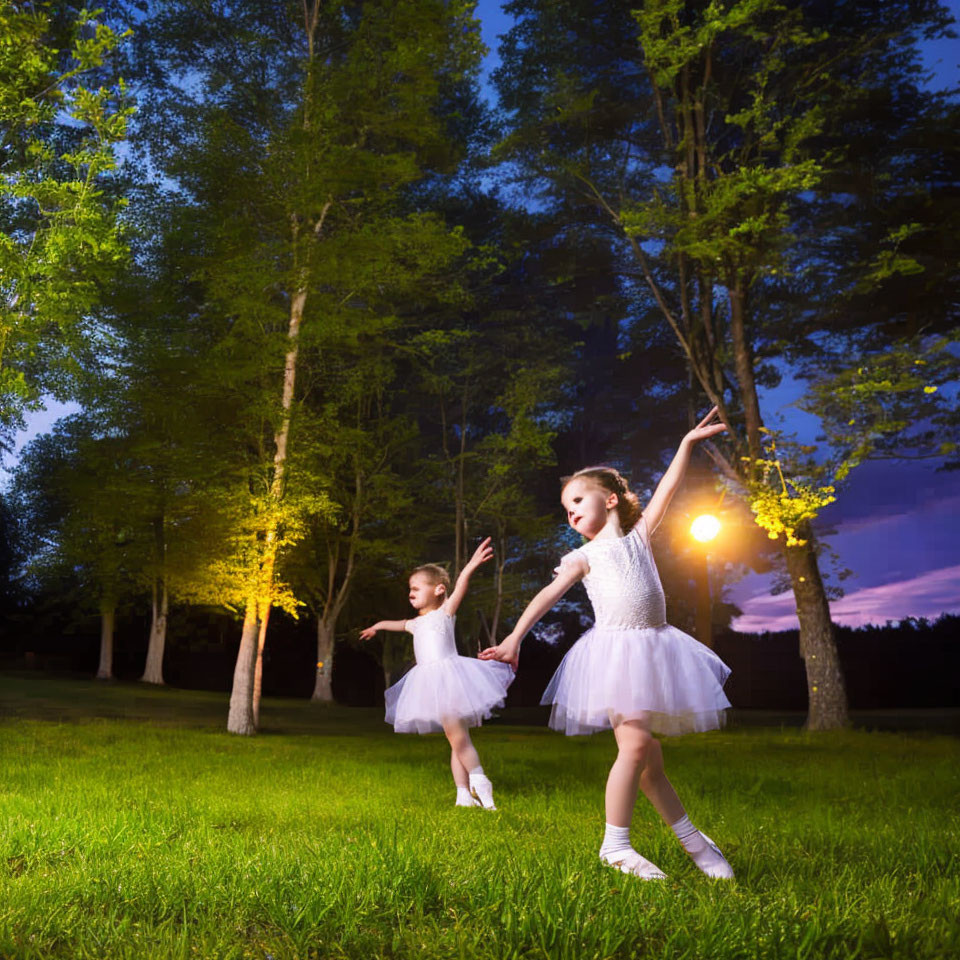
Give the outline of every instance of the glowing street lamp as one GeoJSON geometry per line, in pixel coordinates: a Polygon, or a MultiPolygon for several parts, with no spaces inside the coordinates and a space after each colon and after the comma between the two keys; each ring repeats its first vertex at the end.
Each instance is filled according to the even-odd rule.
{"type": "Polygon", "coordinates": [[[718,535],[721,525],[719,520],[714,516],[710,514],[704,514],[695,518],[691,526],[690,531],[691,535],[698,541],[702,543],[706,543],[712,540],[718,535]]]}

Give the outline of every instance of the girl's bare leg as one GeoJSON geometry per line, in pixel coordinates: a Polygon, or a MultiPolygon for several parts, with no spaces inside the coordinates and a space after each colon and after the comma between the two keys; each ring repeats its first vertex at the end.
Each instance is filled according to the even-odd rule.
{"type": "Polygon", "coordinates": [[[662,747],[658,740],[652,737],[646,753],[646,761],[640,774],[639,783],[640,788],[668,826],[680,820],[685,814],[685,810],[675,790],[666,775],[664,769],[662,747]]]}
{"type": "Polygon", "coordinates": [[[630,843],[630,824],[643,772],[658,744],[642,722],[636,720],[622,722],[613,727],[619,753],[608,775],[605,798],[606,825],[604,839],[600,851],[601,859],[623,871],[645,879],[659,879],[664,877],[662,871],[635,850],[630,843]]]}
{"type": "Polygon", "coordinates": [[[454,781],[458,789],[460,788],[469,789],[469,778],[467,770],[459,759],[455,751],[451,747],[450,766],[454,781]]]}
{"type": "MultiPolygon", "coordinates": [[[[462,719],[456,718],[444,723],[444,730],[452,750],[451,765],[453,769],[454,758],[466,772],[470,793],[478,798],[482,806],[487,809],[496,809],[493,798],[492,784],[485,775],[477,752],[473,744],[466,724],[462,719]]],[[[454,770],[455,780],[457,775],[454,770]]]]}
{"type": "Polygon", "coordinates": [[[629,827],[639,787],[667,825],[672,829],[699,869],[714,879],[731,879],[734,873],[717,846],[693,826],[665,772],[661,745],[639,721],[626,721],[616,726],[614,730],[618,746],[618,756],[608,776],[606,797],[607,831],[600,855],[609,862],[620,862],[632,868],[628,871],[641,876],[657,876],[648,870],[652,865],[633,850],[629,840],[629,827]]]}
{"type": "MultiPolygon", "coordinates": [[[[466,723],[459,718],[444,722],[444,731],[452,750],[451,765],[452,767],[454,757],[468,774],[481,766],[479,756],[472,742],[466,723]]],[[[454,776],[456,781],[456,772],[454,776]]]]}

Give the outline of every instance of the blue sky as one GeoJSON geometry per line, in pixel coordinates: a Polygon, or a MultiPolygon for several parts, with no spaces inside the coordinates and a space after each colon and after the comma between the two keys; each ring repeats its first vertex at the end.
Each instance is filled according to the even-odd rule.
{"type": "MultiPolygon", "coordinates": [[[[845,583],[846,596],[830,606],[835,621],[854,626],[909,616],[935,617],[944,611],[960,613],[960,492],[957,474],[939,473],[931,463],[881,462],[865,464],[855,470],[841,498],[823,514],[838,532],[829,541],[844,565],[854,570],[856,575],[845,583]]],[[[792,593],[771,597],[769,578],[752,573],[731,588],[731,597],[744,612],[734,626],[743,630],[784,629],[796,626],[792,593]]],[[[940,89],[960,84],[960,40],[927,43],[923,49],[925,65],[934,74],[930,86],[940,89]]],[[[789,380],[764,398],[765,417],[771,422],[773,414],[780,416],[785,427],[811,435],[817,424],[791,407],[803,386],[789,380]]],[[[499,62],[496,36],[509,29],[511,21],[496,0],[481,0],[476,7],[484,41],[489,50],[484,65],[484,81],[499,62]]],[[[77,408],[51,402],[46,410],[27,417],[28,429],[17,436],[17,452],[30,437],[47,430],[58,417],[77,408]]],[[[947,5],[960,21],[960,0],[953,0],[947,5]]],[[[486,84],[485,93],[492,100],[496,94],[486,84]]]]}

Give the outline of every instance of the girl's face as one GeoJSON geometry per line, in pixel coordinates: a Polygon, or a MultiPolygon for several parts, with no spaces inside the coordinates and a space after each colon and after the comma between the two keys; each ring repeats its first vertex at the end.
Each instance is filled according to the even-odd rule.
{"type": "Polygon", "coordinates": [[[563,489],[561,498],[570,526],[588,539],[593,539],[604,527],[609,519],[610,511],[615,509],[618,502],[617,495],[605,489],[590,477],[572,479],[563,489]]]}
{"type": "Polygon", "coordinates": [[[444,590],[442,585],[431,581],[428,575],[423,572],[413,573],[409,580],[409,601],[412,607],[417,610],[429,610],[440,606],[443,600],[444,590]]]}

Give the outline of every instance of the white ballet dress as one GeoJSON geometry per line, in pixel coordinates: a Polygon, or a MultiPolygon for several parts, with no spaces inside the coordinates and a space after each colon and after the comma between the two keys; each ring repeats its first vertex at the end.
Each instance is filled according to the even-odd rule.
{"type": "Polygon", "coordinates": [[[457,652],[454,631],[455,618],[442,607],[406,621],[406,629],[413,634],[416,663],[400,680],[385,691],[386,713],[385,719],[399,733],[426,733],[442,731],[444,721],[462,719],[469,726],[477,726],[490,717],[493,709],[503,705],[507,689],[514,678],[514,671],[508,664],[460,656],[457,652]]]}
{"type": "Polygon", "coordinates": [[[582,578],[594,610],[595,624],[569,649],[544,692],[541,704],[553,706],[549,725],[570,735],[589,734],[627,720],[641,720],[652,732],[673,735],[721,727],[730,703],[722,689],[731,669],[710,649],[682,631],[666,623],[664,594],[651,549],[646,521],[644,517],[622,538],[597,538],[561,558],[561,565],[581,556],[590,571],[582,578]]]}

